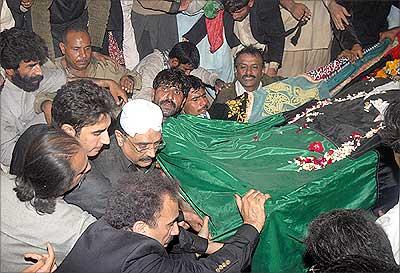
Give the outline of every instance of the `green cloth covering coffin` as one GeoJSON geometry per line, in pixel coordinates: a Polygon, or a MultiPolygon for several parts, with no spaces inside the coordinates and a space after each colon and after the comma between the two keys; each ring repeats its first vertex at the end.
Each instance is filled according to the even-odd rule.
{"type": "Polygon", "coordinates": [[[207,215],[211,216],[210,229],[214,240],[223,240],[231,236],[242,223],[233,195],[235,193],[242,195],[251,188],[270,193],[273,199],[266,203],[267,220],[252,262],[252,272],[301,272],[305,270],[302,265],[303,243],[308,223],[321,213],[337,208],[369,208],[374,204],[376,192],[376,173],[377,153],[370,151],[355,160],[349,158],[336,162],[322,170],[314,171],[298,171],[298,167],[290,161],[299,156],[317,155],[307,150],[310,142],[321,141],[326,149],[335,148],[332,143],[313,131],[304,129],[299,133],[297,124],[278,127],[285,121],[282,115],[275,115],[253,124],[246,124],[227,121],[208,120],[186,115],[182,115],[177,118],[171,118],[164,124],[163,137],[167,145],[160,153],[158,159],[163,169],[170,175],[180,181],[183,196],[201,216],[207,215]]]}

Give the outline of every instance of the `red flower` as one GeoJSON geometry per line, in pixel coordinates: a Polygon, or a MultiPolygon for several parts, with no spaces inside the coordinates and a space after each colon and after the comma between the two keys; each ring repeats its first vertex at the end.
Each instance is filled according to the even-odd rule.
{"type": "Polygon", "coordinates": [[[328,151],[328,155],[330,155],[334,154],[334,150],[331,149],[328,151]]]}
{"type": "Polygon", "coordinates": [[[351,137],[354,139],[360,139],[361,137],[361,133],[360,133],[356,131],[354,131],[353,133],[352,131],[351,137]]]}
{"type": "Polygon", "coordinates": [[[309,151],[321,153],[324,152],[324,148],[322,143],[318,141],[314,142],[313,142],[309,145],[308,149],[309,151]]]}

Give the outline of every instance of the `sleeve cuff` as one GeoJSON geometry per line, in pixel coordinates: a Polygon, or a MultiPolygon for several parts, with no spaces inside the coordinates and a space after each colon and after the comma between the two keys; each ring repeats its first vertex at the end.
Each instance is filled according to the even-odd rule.
{"type": "Polygon", "coordinates": [[[179,236],[179,243],[182,249],[187,252],[203,254],[207,252],[206,251],[208,247],[208,240],[191,233],[180,227],[179,226],[180,231],[179,236]]]}
{"type": "Polygon", "coordinates": [[[244,224],[237,230],[236,235],[238,235],[244,237],[250,241],[255,241],[259,239],[260,234],[256,228],[249,224],[244,224]]]}

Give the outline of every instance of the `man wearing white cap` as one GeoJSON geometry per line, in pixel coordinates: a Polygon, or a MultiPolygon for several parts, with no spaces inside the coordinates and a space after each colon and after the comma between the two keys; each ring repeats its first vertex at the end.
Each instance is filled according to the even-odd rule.
{"type": "Polygon", "coordinates": [[[152,167],[157,151],[163,146],[162,135],[162,130],[163,114],[159,106],[153,103],[143,99],[136,99],[125,104],[115,124],[115,133],[110,139],[110,144],[108,148],[103,150],[97,158],[93,160],[93,164],[97,166],[102,172],[104,176],[111,180],[111,184],[115,185],[124,174],[141,170],[147,171],[152,167]]]}

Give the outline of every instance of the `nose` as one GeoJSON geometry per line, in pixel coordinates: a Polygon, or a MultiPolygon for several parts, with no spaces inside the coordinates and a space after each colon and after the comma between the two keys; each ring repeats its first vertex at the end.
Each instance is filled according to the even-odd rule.
{"type": "Polygon", "coordinates": [[[174,91],[171,87],[171,91],[170,89],[167,94],[167,98],[170,100],[172,100],[174,96],[174,91]]]}
{"type": "Polygon", "coordinates": [[[82,58],[86,59],[88,57],[87,50],[85,48],[81,48],[83,49],[79,50],[79,56],[82,58]]]}
{"type": "Polygon", "coordinates": [[[35,65],[32,71],[32,76],[42,76],[42,70],[40,64],[36,64],[38,65],[35,65]]]}
{"type": "Polygon", "coordinates": [[[208,109],[208,99],[206,98],[202,98],[202,100],[200,102],[200,106],[202,107],[206,106],[208,109]]]}
{"type": "Polygon", "coordinates": [[[109,135],[107,130],[105,131],[104,131],[101,137],[101,142],[103,145],[107,145],[111,142],[110,141],[109,135]]]}
{"type": "Polygon", "coordinates": [[[179,235],[179,228],[177,223],[176,221],[173,225],[171,232],[171,236],[179,235]]]}
{"type": "Polygon", "coordinates": [[[154,148],[154,146],[150,148],[149,148],[146,153],[147,156],[153,158],[155,158],[157,150],[157,149],[154,148]]]}

